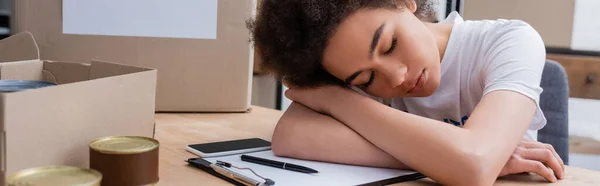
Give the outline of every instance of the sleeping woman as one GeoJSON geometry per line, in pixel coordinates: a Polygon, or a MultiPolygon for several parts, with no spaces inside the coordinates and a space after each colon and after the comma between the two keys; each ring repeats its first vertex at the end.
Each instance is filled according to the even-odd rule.
{"type": "Polygon", "coordinates": [[[489,20],[465,21],[455,12],[437,23],[431,21],[435,14],[430,0],[262,0],[255,18],[249,21],[252,39],[262,60],[263,69],[279,78],[290,88],[284,95],[294,101],[277,124],[272,140],[273,150],[276,155],[304,159],[357,165],[416,170],[440,183],[450,185],[492,185],[498,177],[511,174],[531,172],[542,176],[550,182],[564,178],[564,164],[551,145],[537,142],[537,131],[547,123],[539,106],[541,74],[546,60],[545,46],[539,34],[527,23],[517,20],[489,20]]]}

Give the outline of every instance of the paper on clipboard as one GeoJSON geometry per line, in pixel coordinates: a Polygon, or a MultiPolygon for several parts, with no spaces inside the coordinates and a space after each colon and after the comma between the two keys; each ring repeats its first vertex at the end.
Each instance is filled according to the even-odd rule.
{"type": "MultiPolygon", "coordinates": [[[[235,155],[221,157],[203,158],[212,163],[216,163],[216,161],[222,161],[230,163],[235,166],[250,168],[261,176],[274,180],[276,185],[294,186],[315,185],[340,186],[357,185],[365,184],[398,177],[417,174],[417,172],[412,171],[371,167],[358,166],[321,162],[300,160],[275,156],[272,151],[260,151],[262,152],[248,153],[247,155],[296,164],[315,169],[320,172],[317,174],[310,174],[302,173],[265,166],[242,161],[239,154],[235,155]]],[[[262,179],[247,171],[237,171],[255,179],[262,179]]]]}

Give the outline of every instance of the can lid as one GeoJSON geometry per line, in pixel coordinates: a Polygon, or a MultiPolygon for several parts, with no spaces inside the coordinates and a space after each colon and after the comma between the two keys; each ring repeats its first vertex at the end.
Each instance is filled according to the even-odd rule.
{"type": "Polygon", "coordinates": [[[88,186],[99,186],[102,178],[102,174],[95,170],[69,166],[53,166],[49,167],[42,167],[26,169],[18,172],[8,178],[8,186],[65,186],[69,185],[88,186]]]}
{"type": "Polygon", "coordinates": [[[147,152],[155,149],[159,146],[159,142],[157,140],[150,138],[138,136],[112,136],[98,139],[90,143],[90,148],[96,151],[107,154],[134,154],[147,152]]]}
{"type": "Polygon", "coordinates": [[[57,84],[49,82],[43,81],[22,80],[0,80],[0,92],[14,92],[26,90],[31,89],[41,88],[49,86],[53,86],[57,84]]]}

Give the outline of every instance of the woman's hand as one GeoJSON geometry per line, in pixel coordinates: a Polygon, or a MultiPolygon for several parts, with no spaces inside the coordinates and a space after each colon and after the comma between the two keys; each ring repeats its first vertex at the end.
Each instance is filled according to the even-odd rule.
{"type": "Polygon", "coordinates": [[[563,161],[551,145],[538,142],[526,139],[523,139],[515,150],[508,161],[503,168],[499,176],[529,172],[535,173],[543,177],[550,182],[555,182],[559,179],[563,179],[565,170],[564,162],[563,161]]]}

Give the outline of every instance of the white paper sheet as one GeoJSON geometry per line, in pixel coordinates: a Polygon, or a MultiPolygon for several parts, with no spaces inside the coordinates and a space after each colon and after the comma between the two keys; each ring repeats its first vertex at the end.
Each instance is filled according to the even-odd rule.
{"type": "Polygon", "coordinates": [[[574,50],[600,51],[600,11],[597,9],[600,8],[600,0],[577,0],[575,3],[575,11],[573,25],[573,33],[572,37],[571,48],[574,50]]]}
{"type": "Polygon", "coordinates": [[[99,35],[122,36],[158,37],[181,38],[216,39],[217,35],[217,8],[218,0],[104,0],[63,0],[63,34],[99,35]]]}
{"type": "MultiPolygon", "coordinates": [[[[250,168],[262,176],[271,179],[275,182],[275,186],[300,186],[313,185],[342,186],[357,185],[364,184],[396,177],[404,175],[414,174],[414,171],[410,171],[391,169],[357,166],[302,160],[279,157],[275,156],[271,151],[263,151],[259,152],[245,154],[253,156],[295,164],[308,167],[320,172],[317,174],[309,174],[291,171],[252,163],[241,161],[241,155],[234,155],[221,157],[205,158],[208,161],[214,163],[218,160],[230,163],[235,166],[240,167],[245,167],[250,168]]],[[[250,171],[233,169],[235,171],[258,180],[263,180],[258,177],[254,176],[250,171]]]]}

